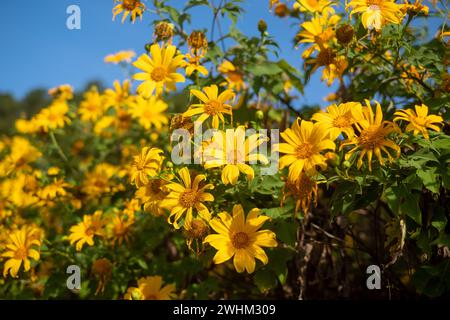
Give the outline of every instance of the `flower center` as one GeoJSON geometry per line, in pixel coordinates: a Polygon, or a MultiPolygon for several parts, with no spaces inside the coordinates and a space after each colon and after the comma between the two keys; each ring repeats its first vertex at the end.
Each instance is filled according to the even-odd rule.
{"type": "Polygon", "coordinates": [[[15,254],[15,258],[20,260],[24,260],[27,256],[27,249],[26,247],[22,247],[18,249],[17,250],[15,254]]]}
{"type": "Polygon", "coordinates": [[[130,11],[134,9],[139,6],[139,0],[123,0],[122,7],[126,10],[130,11]]]}
{"type": "Polygon", "coordinates": [[[231,240],[232,242],[232,244],[235,248],[240,249],[247,247],[249,243],[249,237],[247,233],[243,232],[236,232],[238,233],[234,234],[231,240]]]}
{"type": "Polygon", "coordinates": [[[88,227],[85,232],[86,235],[89,236],[93,236],[95,231],[93,227],[91,226],[92,227],[88,227]]]}
{"type": "Polygon", "coordinates": [[[163,80],[166,78],[167,72],[165,68],[161,67],[155,67],[151,73],[151,78],[156,82],[158,82],[163,80]]]}
{"type": "Polygon", "coordinates": [[[336,55],[335,54],[330,48],[325,48],[321,50],[320,50],[319,54],[318,54],[316,59],[319,66],[324,66],[332,64],[336,55]]]}
{"type": "Polygon", "coordinates": [[[241,82],[243,81],[241,73],[236,71],[231,71],[227,73],[227,75],[231,82],[236,83],[241,82]]]}
{"type": "Polygon", "coordinates": [[[297,158],[304,159],[306,159],[312,156],[313,152],[312,151],[312,146],[308,143],[302,143],[302,144],[298,146],[296,150],[296,154],[297,158]]]}
{"type": "Polygon", "coordinates": [[[380,11],[380,7],[376,4],[372,4],[368,7],[368,11],[380,11]]]}
{"type": "Polygon", "coordinates": [[[216,115],[220,113],[222,109],[222,103],[216,100],[210,100],[209,102],[205,104],[204,108],[206,113],[212,115],[216,115]]]}
{"type": "Polygon", "coordinates": [[[245,163],[245,157],[243,153],[244,150],[240,150],[244,148],[239,148],[235,147],[227,152],[227,156],[226,160],[227,164],[231,164],[236,165],[241,163],[245,163]]]}
{"type": "Polygon", "coordinates": [[[350,126],[351,122],[351,119],[347,116],[349,115],[343,115],[335,118],[333,122],[333,125],[338,128],[342,128],[350,126]]]}
{"type": "Polygon", "coordinates": [[[421,127],[423,127],[427,125],[427,120],[425,118],[415,117],[416,118],[411,117],[411,122],[415,125],[421,127]]]}
{"type": "Polygon", "coordinates": [[[184,207],[187,208],[193,207],[197,201],[197,192],[193,190],[189,189],[186,189],[181,195],[179,199],[180,204],[184,207]]]}
{"type": "Polygon", "coordinates": [[[58,115],[53,113],[50,113],[48,116],[48,120],[51,122],[56,122],[58,119],[58,115]]]}
{"type": "Polygon", "coordinates": [[[374,149],[381,146],[383,141],[384,141],[384,133],[382,129],[381,131],[381,128],[377,126],[371,126],[361,132],[359,139],[358,137],[359,143],[359,144],[365,148],[366,149],[374,149]]]}

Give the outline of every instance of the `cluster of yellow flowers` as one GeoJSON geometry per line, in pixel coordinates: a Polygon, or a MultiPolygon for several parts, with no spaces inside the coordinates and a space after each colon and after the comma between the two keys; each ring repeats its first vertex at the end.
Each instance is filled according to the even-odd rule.
{"type": "MultiPolygon", "coordinates": [[[[187,77],[209,74],[202,64],[208,45],[205,34],[195,31],[188,38],[189,53],[184,55],[172,44],[173,26],[162,21],[155,28],[155,43],[131,64],[140,71],[132,76],[139,84],[134,95],[131,80],[115,81],[112,88],[101,92],[95,87],[86,92],[76,108],[73,90],[68,84],[49,90],[53,102],[29,120],[19,119],[15,125],[19,135],[0,140],[0,257],[4,261],[3,276],[18,277],[21,267],[27,273],[40,258],[40,251],[45,241],[45,230],[24,218],[20,213],[27,208],[37,208],[43,225],[53,228],[79,252],[100,242],[112,248],[130,243],[142,209],[156,217],[165,217],[168,224],[177,230],[183,228],[190,249],[194,240],[199,254],[199,243],[209,245],[216,250],[213,260],[214,264],[222,264],[232,259],[235,271],[253,273],[256,267],[256,259],[267,265],[269,259],[264,249],[278,246],[275,232],[261,227],[271,219],[256,207],[244,213],[243,203],[232,203],[232,213],[226,211],[216,201],[221,195],[214,192],[219,183],[225,189],[235,188],[242,178],[251,183],[255,176],[254,163],[269,164],[268,156],[257,151],[270,140],[259,132],[246,137],[246,126],[234,123],[233,115],[235,95],[246,88],[243,72],[230,61],[224,60],[217,69],[225,81],[190,90],[191,99],[195,100],[180,114],[173,116],[169,126],[168,103],[163,100],[164,94],[176,90],[176,85],[187,80],[178,70],[184,68],[187,77]],[[194,124],[216,129],[212,137],[200,145],[201,160],[195,171],[186,166],[176,169],[165,153],[171,150],[162,146],[169,141],[160,141],[175,129],[187,129],[191,135],[194,124]],[[87,144],[96,138],[125,137],[136,126],[150,138],[125,139],[120,147],[120,160],[112,164],[106,160],[107,155],[97,160],[86,152],[87,144]],[[86,210],[81,220],[75,221],[66,231],[56,216],[48,213],[60,202],[70,211],[86,210]],[[74,139],[70,148],[70,156],[65,153],[56,138],[62,130],[77,125],[88,139],[74,139]],[[42,145],[32,145],[36,137],[47,139],[43,144],[50,144],[66,165],[64,170],[43,156],[42,145]],[[102,204],[111,205],[114,196],[127,190],[130,185],[134,186],[133,195],[107,210],[103,210],[102,204]],[[69,157],[78,157],[82,160],[74,168],[69,157]],[[75,172],[77,178],[69,178],[66,169],[75,172]],[[12,224],[2,223],[12,217],[12,224]]],[[[325,110],[314,114],[310,121],[298,118],[281,135],[284,141],[276,145],[274,150],[281,153],[279,169],[285,181],[282,203],[290,196],[296,200],[296,212],[300,207],[306,213],[312,201],[316,201],[320,172],[324,172],[332,159],[342,150],[350,164],[357,158],[356,167],[361,170],[366,157],[368,170],[372,172],[374,155],[382,167],[400,155],[399,136],[402,132],[397,122],[407,122],[404,131],[429,139],[429,130],[441,131],[442,117],[429,114],[427,105],[416,105],[415,109],[397,110],[392,121],[385,120],[380,104],[375,101],[375,109],[367,99],[364,103],[354,101],[330,105],[325,110]]],[[[297,0],[294,9],[313,14],[312,20],[301,24],[302,30],[297,37],[299,43],[310,44],[302,54],[308,63],[314,63],[313,70],[324,67],[322,76],[330,86],[336,78],[341,81],[347,62],[345,56],[336,56],[335,45],[352,41],[353,29],[345,27],[336,28],[341,20],[333,7],[336,3],[326,0],[297,0]]],[[[400,24],[406,10],[427,11],[420,3],[399,5],[390,0],[353,0],[345,8],[352,8],[350,15],[361,14],[364,27],[377,32],[388,23],[400,24]]],[[[148,276],[137,280],[137,287],[130,287],[124,294],[125,299],[168,299],[174,296],[175,285],[164,285],[161,276],[148,276]]],[[[116,0],[113,17],[124,12],[122,23],[130,14],[132,22],[143,14],[146,6],[138,0],[116,0]]],[[[106,257],[94,260],[92,270],[100,282],[96,292],[102,292],[111,274],[112,264],[106,257]]],[[[135,54],[131,51],[122,51],[105,57],[105,62],[124,65],[131,62],[135,54]]],[[[271,1],[271,5],[279,7],[278,1],[271,1]]]]}
{"type": "MultiPolygon", "coordinates": [[[[341,46],[346,47],[354,40],[354,28],[349,24],[343,23],[340,15],[336,14],[336,9],[339,3],[326,0],[298,0],[294,3],[293,10],[298,10],[305,13],[310,13],[312,16],[311,20],[303,22],[300,26],[301,30],[296,37],[299,44],[310,44],[303,52],[302,56],[307,64],[313,64],[312,72],[323,66],[322,76],[322,80],[326,80],[328,87],[337,79],[342,82],[342,75],[349,65],[346,56],[339,50],[341,46]]],[[[354,0],[346,3],[345,10],[351,9],[349,16],[350,20],[353,15],[361,15],[361,20],[364,27],[376,35],[386,24],[400,24],[407,13],[418,14],[428,14],[428,7],[424,5],[418,0],[413,4],[408,3],[407,1],[403,4],[398,4],[393,0],[354,0]]]]}

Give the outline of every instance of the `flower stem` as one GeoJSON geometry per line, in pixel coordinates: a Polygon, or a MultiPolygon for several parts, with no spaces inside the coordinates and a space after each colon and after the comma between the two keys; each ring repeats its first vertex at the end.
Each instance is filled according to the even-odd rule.
{"type": "Polygon", "coordinates": [[[63,160],[67,163],[69,163],[69,161],[65,154],[64,153],[62,149],[58,143],[54,134],[51,130],[49,133],[50,139],[51,137],[52,142],[56,149],[57,149],[58,153],[63,160]]]}

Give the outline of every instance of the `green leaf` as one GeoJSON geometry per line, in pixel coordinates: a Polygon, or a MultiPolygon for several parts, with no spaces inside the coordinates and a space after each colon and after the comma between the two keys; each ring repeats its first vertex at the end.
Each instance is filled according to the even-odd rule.
{"type": "Polygon", "coordinates": [[[283,207],[267,208],[261,210],[264,214],[274,219],[290,217],[293,216],[294,206],[292,205],[287,205],[283,207]]]}
{"type": "Polygon", "coordinates": [[[433,214],[433,216],[431,224],[434,227],[440,232],[444,231],[447,223],[447,219],[445,215],[445,212],[443,208],[439,207],[440,208],[437,208],[433,214]]]}
{"type": "Polygon", "coordinates": [[[430,169],[421,170],[423,169],[417,170],[417,174],[418,176],[422,181],[425,187],[429,190],[434,193],[439,193],[440,183],[439,179],[439,175],[435,173],[436,169],[437,168],[428,168],[430,169]]]}
{"type": "Polygon", "coordinates": [[[411,193],[410,194],[405,196],[403,201],[400,206],[400,212],[408,216],[412,219],[418,224],[421,225],[422,223],[422,215],[421,211],[419,207],[419,204],[420,194],[411,193]]]}
{"type": "Polygon", "coordinates": [[[258,270],[255,274],[254,278],[254,282],[255,284],[261,292],[265,292],[277,286],[277,277],[275,273],[273,271],[265,269],[261,269],[263,270],[258,270]]]}
{"type": "Polygon", "coordinates": [[[282,72],[282,70],[276,63],[272,62],[261,62],[263,63],[253,64],[249,65],[247,69],[248,72],[256,76],[273,75],[274,75],[278,74],[282,72]]]}
{"type": "MultiPolygon", "coordinates": [[[[292,222],[292,220],[279,220],[281,219],[277,220],[274,228],[274,232],[276,233],[278,240],[279,240],[288,245],[293,246],[295,245],[296,239],[296,231],[297,227],[295,223],[292,222]]],[[[289,218],[292,214],[290,211],[289,218]]]]}

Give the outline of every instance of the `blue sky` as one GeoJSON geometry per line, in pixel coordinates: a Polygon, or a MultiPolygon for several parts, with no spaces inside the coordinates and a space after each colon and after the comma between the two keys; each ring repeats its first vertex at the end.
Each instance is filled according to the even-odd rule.
{"type": "MultiPolygon", "coordinates": [[[[64,83],[69,83],[77,89],[82,89],[87,81],[95,79],[103,81],[109,87],[115,79],[123,79],[124,75],[118,66],[103,64],[103,59],[107,54],[123,50],[131,49],[140,54],[144,51],[143,44],[150,42],[153,30],[150,25],[154,18],[146,11],[142,23],[138,21],[133,25],[127,21],[121,25],[120,19],[113,22],[111,10],[113,5],[113,0],[46,0],[34,1],[0,1],[0,11],[4,13],[0,22],[0,37],[3,43],[0,55],[0,92],[10,92],[19,99],[31,89],[39,87],[49,88],[64,83]],[[66,8],[73,3],[81,8],[81,30],[67,30],[66,25],[66,8]]],[[[296,68],[301,68],[302,62],[300,57],[301,51],[294,49],[291,41],[298,27],[292,24],[292,20],[275,18],[269,11],[267,0],[256,0],[246,2],[244,15],[237,24],[245,33],[257,35],[257,24],[260,18],[268,22],[270,34],[276,37],[282,49],[280,56],[292,63],[296,68]]],[[[308,93],[297,102],[298,104],[311,103],[323,103],[323,97],[332,90],[321,83],[318,74],[307,89],[308,93]]],[[[193,25],[197,28],[210,28],[212,15],[207,7],[191,9],[193,25]]],[[[169,4],[181,4],[180,0],[171,0],[169,4]]]]}
{"type": "MultiPolygon", "coordinates": [[[[2,49],[0,53],[0,92],[9,92],[20,99],[31,89],[39,87],[49,88],[64,83],[69,83],[76,89],[82,89],[89,80],[100,80],[107,86],[111,86],[115,79],[124,80],[124,75],[121,69],[115,65],[104,64],[103,60],[106,55],[121,50],[133,49],[139,56],[144,50],[144,44],[150,42],[153,29],[150,25],[154,18],[146,11],[142,23],[138,21],[133,25],[127,21],[123,24],[120,23],[120,18],[113,22],[111,10],[113,6],[113,0],[30,0],[26,1],[0,1],[0,12],[4,13],[0,22],[0,39],[2,39],[2,49]],[[78,5],[81,10],[81,30],[67,30],[66,25],[67,14],[65,9],[72,4],[78,5]]],[[[294,50],[291,40],[299,27],[292,24],[292,20],[274,17],[269,11],[267,0],[251,0],[244,3],[245,13],[238,22],[238,27],[247,34],[258,35],[257,24],[260,19],[264,19],[269,25],[269,33],[276,38],[281,48],[280,56],[289,61],[293,66],[302,69],[301,50],[294,50]]],[[[297,101],[296,105],[319,103],[324,107],[323,97],[335,90],[336,84],[330,88],[320,81],[320,72],[316,72],[302,97],[297,101]]],[[[193,27],[197,28],[210,28],[212,15],[206,7],[191,9],[193,27]]],[[[179,6],[183,4],[184,0],[171,0],[169,4],[179,6]]]]}

